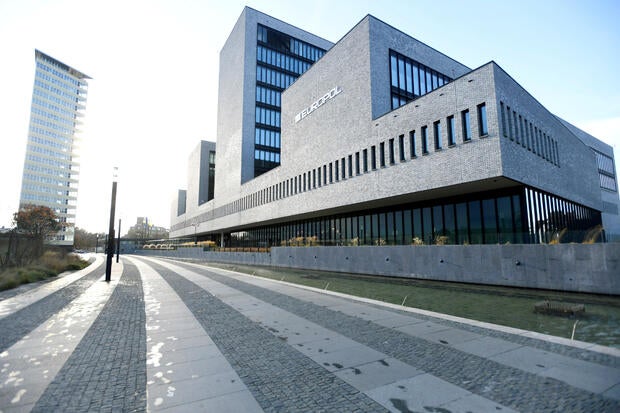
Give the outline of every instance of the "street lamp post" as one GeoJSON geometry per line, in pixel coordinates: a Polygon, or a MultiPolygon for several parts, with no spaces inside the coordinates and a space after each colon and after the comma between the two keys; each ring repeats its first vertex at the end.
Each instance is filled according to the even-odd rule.
{"type": "Polygon", "coordinates": [[[116,202],[117,182],[117,178],[118,168],[114,167],[113,181],[112,188],[111,205],[110,212],[109,231],[107,239],[107,251],[106,270],[106,274],[105,281],[107,282],[111,281],[111,273],[112,261],[114,253],[114,226],[115,206],[116,202]]]}
{"type": "Polygon", "coordinates": [[[98,251],[98,246],[99,234],[96,234],[96,244],[95,253],[99,252],[98,251]]]}
{"type": "Polygon", "coordinates": [[[197,244],[197,227],[200,225],[197,223],[193,223],[192,225],[194,228],[194,242],[196,246],[197,244]]]}
{"type": "Polygon", "coordinates": [[[120,250],[121,242],[121,220],[119,217],[118,226],[117,246],[116,251],[116,263],[120,262],[119,261],[120,250]]]}

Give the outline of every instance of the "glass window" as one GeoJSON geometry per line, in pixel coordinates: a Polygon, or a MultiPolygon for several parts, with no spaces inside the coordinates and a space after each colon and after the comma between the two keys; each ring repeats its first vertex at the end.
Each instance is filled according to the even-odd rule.
{"type": "Polygon", "coordinates": [[[404,60],[401,56],[398,60],[399,83],[399,85],[398,85],[400,89],[406,89],[405,70],[404,60]]]}
{"type": "Polygon", "coordinates": [[[412,93],[413,93],[412,76],[412,63],[409,61],[407,61],[405,66],[406,70],[406,78],[407,82],[406,87],[407,92],[412,93]]]}
{"type": "Polygon", "coordinates": [[[395,162],[394,140],[393,138],[392,138],[390,138],[388,144],[389,142],[389,160],[390,164],[394,164],[395,162]]]}
{"type": "Polygon", "coordinates": [[[379,238],[377,244],[378,245],[384,245],[386,241],[387,237],[386,217],[386,213],[380,213],[378,222],[379,226],[379,238]]]}
{"type": "Polygon", "coordinates": [[[372,214],[372,229],[371,227],[372,233],[372,241],[371,239],[372,244],[376,244],[379,237],[379,223],[378,214],[372,214]]]}
{"type": "Polygon", "coordinates": [[[390,56],[391,76],[391,82],[392,86],[397,87],[398,87],[398,69],[397,58],[394,54],[390,56]]]}
{"type": "Polygon", "coordinates": [[[468,203],[469,215],[469,224],[471,237],[469,241],[473,244],[480,244],[483,242],[482,233],[482,218],[480,209],[481,205],[480,201],[471,201],[468,203]]]}
{"type": "Polygon", "coordinates": [[[432,209],[428,207],[422,209],[422,227],[423,239],[425,244],[432,244],[434,240],[433,237],[432,213],[432,209]]]}
{"type": "Polygon", "coordinates": [[[448,141],[448,145],[451,146],[456,144],[455,129],[455,121],[454,116],[449,116],[447,119],[447,129],[448,141]]]}
{"type": "Polygon", "coordinates": [[[442,148],[441,135],[441,128],[440,121],[436,121],[433,125],[434,134],[435,150],[441,150],[442,148]]]}
{"type": "Polygon", "coordinates": [[[363,149],[363,171],[364,173],[368,172],[368,151],[367,149],[363,149]]]}
{"type": "Polygon", "coordinates": [[[343,180],[346,178],[345,160],[345,158],[341,158],[341,176],[343,180]]]}
{"type": "Polygon", "coordinates": [[[461,112],[461,116],[463,132],[463,141],[466,142],[471,140],[471,134],[470,119],[469,110],[465,110],[461,112]]]}
{"type": "Polygon", "coordinates": [[[493,244],[498,242],[497,231],[496,215],[495,206],[495,199],[487,199],[482,202],[484,222],[484,231],[485,233],[484,240],[486,244],[493,244]]]}
{"type": "Polygon", "coordinates": [[[417,63],[414,63],[412,67],[413,71],[413,80],[414,92],[413,90],[414,95],[419,96],[421,95],[420,90],[419,73],[419,69],[417,63]]]}
{"type": "Polygon", "coordinates": [[[381,142],[379,148],[379,157],[380,167],[384,167],[386,166],[385,161],[385,153],[384,142],[381,142]]]}
{"type": "Polygon", "coordinates": [[[425,70],[423,66],[419,66],[420,84],[420,95],[423,95],[427,93],[426,84],[426,74],[425,70]]]}
{"type": "Polygon", "coordinates": [[[349,170],[348,176],[351,177],[353,176],[353,164],[352,155],[348,155],[348,172],[349,170]]]}
{"type": "Polygon", "coordinates": [[[422,153],[424,154],[428,154],[428,143],[427,130],[427,126],[423,126],[421,129],[421,133],[422,153]]]}
{"type": "Polygon", "coordinates": [[[447,238],[446,243],[449,244],[454,244],[456,240],[455,214],[454,204],[449,204],[444,206],[444,234],[447,238]]]}
{"type": "Polygon", "coordinates": [[[501,197],[497,199],[498,231],[498,242],[502,243],[511,242],[515,242],[513,235],[513,219],[511,203],[511,198],[507,196],[505,197],[501,197]]]}
{"type": "Polygon", "coordinates": [[[413,228],[413,236],[421,241],[424,241],[423,237],[422,224],[422,218],[421,209],[417,208],[413,210],[413,223],[412,221],[413,228]]]}
{"type": "Polygon", "coordinates": [[[334,168],[335,180],[338,181],[340,180],[339,169],[339,163],[340,162],[336,161],[334,163],[334,168]]]}
{"type": "Polygon", "coordinates": [[[484,136],[488,135],[487,115],[486,110],[486,106],[483,102],[483,104],[478,105],[478,114],[479,134],[480,136],[484,136]]]}
{"type": "Polygon", "coordinates": [[[377,169],[376,158],[376,146],[372,145],[374,146],[371,146],[371,167],[373,170],[377,169]]]}
{"type": "Polygon", "coordinates": [[[361,153],[357,152],[355,154],[355,174],[358,175],[360,174],[360,154],[361,153]]]}
{"type": "Polygon", "coordinates": [[[444,232],[444,224],[442,206],[438,205],[432,208],[433,218],[433,240],[436,244],[438,236],[443,236],[444,232]]]}
{"type": "Polygon", "coordinates": [[[515,141],[520,144],[520,139],[518,122],[517,113],[514,111],[513,110],[512,116],[514,124],[514,129],[515,141]]]}
{"type": "Polygon", "coordinates": [[[415,135],[415,131],[413,130],[409,132],[410,148],[410,156],[411,158],[415,158],[416,156],[416,150],[415,135]]]}
{"type": "Polygon", "coordinates": [[[404,239],[403,241],[405,245],[411,244],[413,235],[412,226],[412,211],[409,209],[405,209],[403,212],[403,228],[402,232],[404,239]]]}
{"type": "Polygon", "coordinates": [[[395,238],[395,231],[394,212],[391,212],[391,211],[386,213],[386,235],[385,240],[387,245],[394,245],[396,241],[395,238]]]}

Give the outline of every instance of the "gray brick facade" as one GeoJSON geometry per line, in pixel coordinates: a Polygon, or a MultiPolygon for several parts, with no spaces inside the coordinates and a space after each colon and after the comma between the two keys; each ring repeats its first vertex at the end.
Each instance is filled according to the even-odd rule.
{"type": "Polygon", "coordinates": [[[171,237],[193,235],[194,228],[183,223],[193,220],[201,222],[200,233],[226,233],[267,224],[422,201],[525,185],[598,211],[608,208],[613,201],[602,199],[595,158],[589,146],[492,61],[472,70],[370,15],[365,17],[304,74],[282,93],[281,121],[282,141],[280,166],[250,181],[247,166],[252,159],[253,141],[246,138],[254,125],[254,73],[226,69],[239,66],[251,67],[256,60],[256,21],[308,38],[306,33],[246,8],[221,53],[220,84],[215,199],[197,209],[189,208],[184,217],[173,214],[171,237]],[[391,110],[390,89],[390,49],[450,77],[454,80],[396,109],[391,110]],[[379,157],[382,147],[384,151],[384,166],[378,158],[376,168],[364,168],[364,155],[369,165],[372,151],[379,157]],[[455,144],[449,144],[446,123],[448,117],[455,117],[455,144]],[[480,134],[478,110],[480,105],[485,105],[487,133],[480,134]],[[469,111],[471,139],[463,138],[463,111],[469,111]],[[436,148],[433,130],[435,122],[441,122],[440,149],[436,148]],[[421,139],[424,127],[428,134],[428,151],[424,154],[421,139]],[[309,108],[307,116],[296,122],[296,115],[309,108]],[[327,100],[322,97],[336,89],[341,91],[327,100]],[[389,152],[394,149],[393,163],[389,152]]]}

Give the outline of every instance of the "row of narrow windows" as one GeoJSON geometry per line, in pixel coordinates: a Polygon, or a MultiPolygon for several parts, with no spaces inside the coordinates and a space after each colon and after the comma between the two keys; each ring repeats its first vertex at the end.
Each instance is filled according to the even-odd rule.
{"type": "Polygon", "coordinates": [[[549,162],[559,167],[560,165],[559,153],[557,141],[539,127],[517,112],[511,107],[500,101],[500,113],[502,128],[502,134],[505,137],[549,162]]]}
{"type": "MultiPolygon", "coordinates": [[[[408,136],[404,134],[398,136],[398,139],[392,138],[371,146],[309,171],[248,195],[238,200],[205,213],[197,218],[201,220],[210,220],[266,204],[281,199],[370,172],[395,164],[397,159],[401,162],[417,158],[419,152],[423,155],[428,155],[432,144],[428,124],[416,129],[409,131],[408,136]],[[421,136],[419,144],[417,136],[421,136]]],[[[449,146],[454,146],[458,142],[455,115],[451,115],[442,120],[437,120],[432,124],[434,148],[436,152],[442,150],[444,139],[442,124],[446,124],[446,131],[445,140],[449,146]]],[[[470,109],[465,109],[459,113],[461,120],[461,141],[465,143],[472,140],[473,133],[471,128],[470,109]]],[[[488,135],[488,128],[485,102],[476,106],[478,129],[478,137],[484,137],[488,135]]]]}

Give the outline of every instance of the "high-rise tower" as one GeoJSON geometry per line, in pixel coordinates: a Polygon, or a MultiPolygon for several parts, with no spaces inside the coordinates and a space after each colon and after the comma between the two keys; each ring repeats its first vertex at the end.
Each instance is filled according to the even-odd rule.
{"type": "Polygon", "coordinates": [[[35,50],[36,69],[31,106],[31,112],[20,199],[20,206],[30,204],[46,206],[52,209],[58,216],[63,228],[50,242],[57,245],[73,245],[75,216],[78,189],[79,167],[76,150],[81,119],[84,115],[89,76],[37,50],[35,50]]]}

